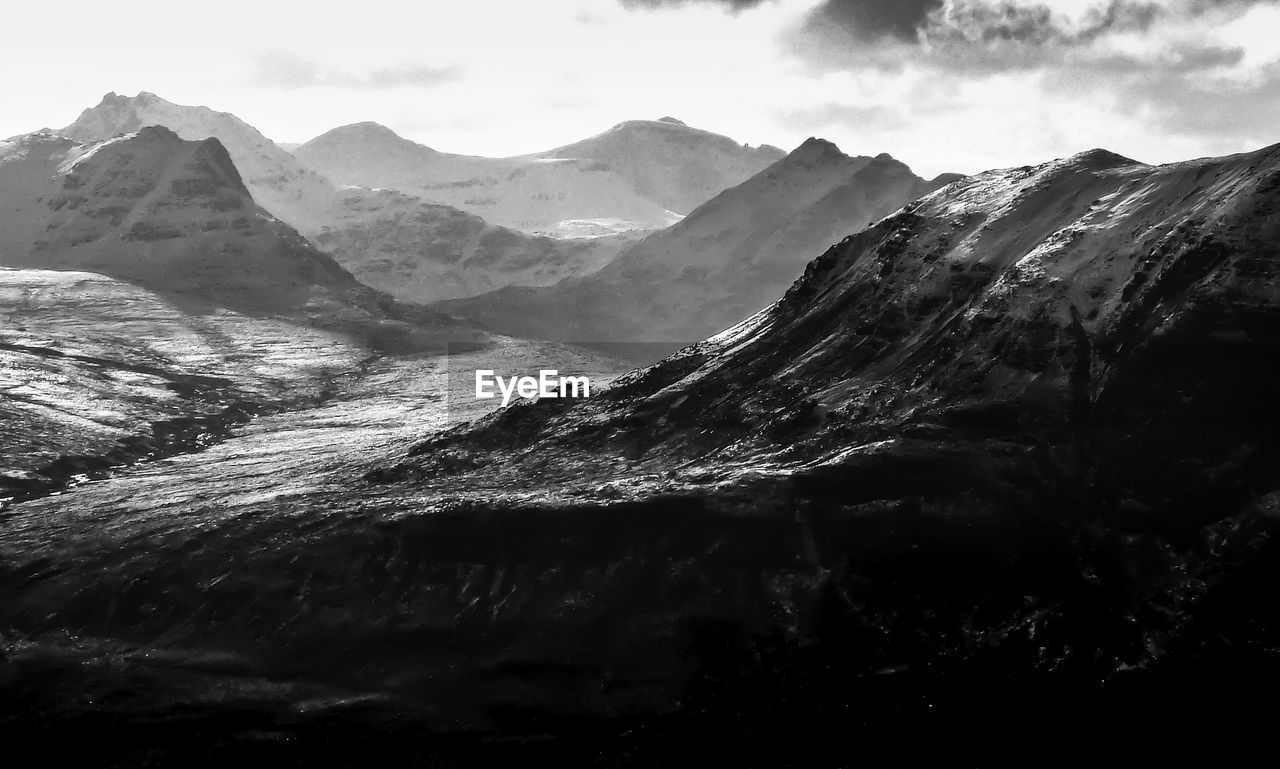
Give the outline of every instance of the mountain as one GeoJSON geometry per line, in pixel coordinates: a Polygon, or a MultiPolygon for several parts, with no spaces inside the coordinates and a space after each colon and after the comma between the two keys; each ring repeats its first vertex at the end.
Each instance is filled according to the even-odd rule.
{"type": "Polygon", "coordinates": [[[81,142],[99,141],[154,125],[164,126],[185,140],[197,140],[216,137],[229,152],[254,198],[260,205],[301,232],[308,233],[323,225],[334,194],[333,186],[319,175],[298,163],[293,157],[251,126],[233,115],[201,106],[176,105],[145,91],[132,98],[113,93],[106,94],[97,106],[84,110],[77,120],[57,132],[81,142]]]}
{"type": "Polygon", "coordinates": [[[390,298],[362,285],[331,258],[256,204],[225,147],[216,139],[185,141],[166,128],[150,126],[103,141],[83,144],[60,134],[40,132],[0,141],[0,264],[12,267],[89,271],[113,277],[190,302],[281,316],[304,318],[315,324],[341,327],[380,338],[462,327],[428,311],[395,305],[390,298]]]}
{"type": "Polygon", "coordinates": [[[247,123],[232,115],[202,107],[176,105],[145,91],[132,98],[111,93],[59,133],[82,142],[100,141],[150,125],[163,125],[188,141],[214,137],[224,145],[243,176],[245,186],[260,205],[322,247],[359,278],[406,301],[422,302],[463,296],[525,280],[530,285],[547,285],[565,277],[582,275],[609,260],[627,239],[607,239],[593,244],[578,242],[562,243],[493,226],[478,217],[404,195],[392,195],[380,190],[341,188],[308,168],[247,123]]]}
{"type": "Polygon", "coordinates": [[[593,223],[595,232],[665,227],[721,191],[743,181],[781,157],[782,151],[766,146],[753,148],[669,118],[657,121],[627,121],[588,139],[544,152],[509,158],[488,158],[445,153],[414,143],[375,123],[361,123],[337,128],[310,141],[294,152],[302,162],[338,183],[399,190],[479,214],[489,221],[527,231],[581,231],[585,222],[593,223]]]}
{"type": "Polygon", "coordinates": [[[1094,736],[1132,736],[1160,724],[1228,726],[1238,715],[1218,713],[1224,699],[1266,694],[1280,678],[1273,650],[1280,641],[1280,516],[1280,145],[1245,154],[1152,167],[1105,151],[963,178],[838,243],[813,260],[781,299],[730,331],[683,351],[589,399],[524,403],[416,446],[404,461],[367,476],[399,493],[446,500],[459,514],[437,532],[415,527],[416,541],[469,541],[466,533],[519,527],[521,541],[547,544],[522,560],[508,543],[458,561],[521,574],[527,590],[503,593],[500,605],[534,606],[541,579],[572,587],[573,610],[542,615],[564,635],[522,664],[591,659],[598,692],[704,665],[678,696],[680,734],[757,735],[735,750],[794,754],[795,745],[847,745],[849,728],[901,756],[924,718],[947,758],[982,723],[1019,733],[1064,725],[1094,736]],[[564,538],[564,531],[590,532],[590,548],[564,538]]]}
{"type": "Polygon", "coordinates": [[[748,180],[708,201],[679,223],[645,238],[598,272],[542,289],[509,288],[464,300],[441,303],[440,309],[478,321],[503,333],[578,342],[662,342],[686,344],[724,330],[780,297],[814,253],[957,177],[945,176],[928,182],[914,175],[908,167],[887,155],[850,157],[829,142],[811,138],[784,158],[748,180]]]}
{"type": "Polygon", "coordinates": [[[622,232],[601,237],[559,238],[529,234],[490,224],[480,217],[452,207],[428,203],[395,190],[343,188],[331,221],[312,237],[319,247],[335,255],[359,280],[403,300],[420,302],[472,296],[512,285],[549,286],[564,278],[592,273],[614,259],[623,248],[639,239],[639,233],[622,232]]]}

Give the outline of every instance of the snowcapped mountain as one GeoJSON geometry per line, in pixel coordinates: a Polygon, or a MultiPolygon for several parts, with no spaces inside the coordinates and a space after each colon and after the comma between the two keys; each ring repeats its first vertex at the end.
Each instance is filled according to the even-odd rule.
{"type": "Polygon", "coordinates": [[[132,98],[109,92],[97,106],[87,109],[71,124],[58,132],[80,142],[99,141],[154,125],[165,126],[183,139],[196,141],[211,137],[217,138],[230,154],[255,200],[264,208],[302,232],[309,233],[324,225],[334,194],[333,186],[321,176],[299,164],[291,155],[251,126],[233,115],[201,106],[175,105],[151,93],[143,92],[132,98]]]}
{"type": "Polygon", "coordinates": [[[854,157],[843,154],[833,143],[811,138],[783,159],[743,183],[712,198],[679,223],[647,237],[597,273],[544,289],[507,289],[461,301],[445,303],[441,308],[478,320],[500,332],[579,342],[694,342],[734,324],[780,297],[813,254],[956,177],[947,176],[926,182],[890,156],[854,157]]]}
{"type": "Polygon", "coordinates": [[[523,281],[528,285],[547,285],[565,277],[581,275],[608,261],[625,240],[604,240],[596,244],[561,243],[495,227],[477,217],[408,196],[361,188],[341,188],[315,172],[238,117],[204,107],[177,105],[145,91],[133,98],[108,93],[99,105],[84,111],[76,121],[59,133],[80,141],[100,141],[150,125],[163,125],[187,141],[215,137],[224,145],[241,173],[246,187],[260,205],[332,254],[337,260],[363,280],[408,301],[423,302],[461,296],[523,281]],[[486,246],[477,242],[484,235],[486,246]]]}
{"type": "Polygon", "coordinates": [[[597,231],[665,227],[718,193],[745,180],[783,155],[774,147],[748,147],[723,136],[687,126],[669,117],[656,121],[626,121],[597,136],[545,152],[509,158],[489,158],[449,154],[410,141],[375,123],[363,123],[337,128],[304,144],[294,154],[306,164],[338,183],[396,189],[476,213],[493,222],[527,231],[570,231],[581,228],[583,222],[595,222],[597,231]]]}
{"type": "Polygon", "coordinates": [[[398,306],[387,296],[363,286],[331,258],[256,204],[225,147],[215,138],[187,142],[165,127],[150,126],[105,140],[86,144],[50,131],[24,135],[0,143],[0,264],[13,267],[90,271],[120,279],[194,303],[306,319],[316,324],[366,331],[378,337],[418,333],[428,327],[456,327],[430,312],[398,306]]]}

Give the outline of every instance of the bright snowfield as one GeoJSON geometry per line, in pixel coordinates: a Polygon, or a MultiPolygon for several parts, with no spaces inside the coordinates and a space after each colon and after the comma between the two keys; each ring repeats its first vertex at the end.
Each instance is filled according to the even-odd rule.
{"type": "Polygon", "coordinates": [[[710,336],[755,313],[782,295],[816,253],[956,177],[950,174],[928,182],[888,155],[849,157],[829,142],[812,138],[784,158],[700,206],[679,223],[649,236],[593,275],[541,289],[510,288],[477,297],[443,303],[440,307],[505,333],[581,342],[662,342],[679,346],[710,336]]]}
{"type": "MultiPolygon", "coordinates": [[[[319,481],[298,468],[324,466],[334,473],[346,472],[417,437],[473,418],[496,405],[473,397],[474,380],[468,367],[488,367],[511,373],[553,364],[591,378],[593,386],[605,387],[623,365],[601,355],[553,344],[502,339],[449,355],[382,357],[343,334],[286,321],[211,307],[197,313],[158,294],[96,273],[0,268],[0,419],[6,427],[0,439],[0,498],[118,474],[128,465],[159,456],[173,459],[139,467],[140,474],[170,487],[164,499],[172,500],[174,466],[207,467],[205,497],[223,500],[231,488],[249,490],[253,483],[231,482],[237,473],[257,478],[263,489],[311,488],[319,481]],[[250,451],[237,442],[248,435],[258,446],[250,451]],[[239,455],[237,460],[220,466],[207,463],[239,455]]],[[[193,495],[199,490],[181,483],[193,495]]]]}
{"type": "Polygon", "coordinates": [[[726,137],[687,126],[672,118],[650,121],[627,121],[588,139],[548,151],[512,158],[488,158],[448,154],[406,140],[381,125],[364,123],[338,128],[304,144],[293,153],[309,166],[339,183],[399,189],[479,214],[489,221],[528,231],[546,231],[581,235],[588,223],[598,230],[664,228],[718,193],[745,180],[784,155],[778,148],[743,146],[726,137]]]}

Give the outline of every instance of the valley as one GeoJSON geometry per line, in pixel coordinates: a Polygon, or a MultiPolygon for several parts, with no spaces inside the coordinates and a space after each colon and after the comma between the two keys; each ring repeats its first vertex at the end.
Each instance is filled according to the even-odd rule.
{"type": "MultiPolygon", "coordinates": [[[[1280,684],[1280,367],[1280,145],[1159,165],[1098,148],[1026,165],[925,179],[888,153],[852,155],[816,136],[787,151],[749,145],[669,119],[632,121],[554,150],[494,159],[439,152],[370,121],[346,125],[287,149],[234,115],[141,94],[109,95],[65,128],[24,133],[0,142],[0,739],[53,765],[637,766],[988,765],[1045,763],[1155,733],[1266,733],[1272,712],[1251,706],[1280,684]]],[[[1176,760],[1181,745],[1139,743],[1150,763],[1176,760]]]]}

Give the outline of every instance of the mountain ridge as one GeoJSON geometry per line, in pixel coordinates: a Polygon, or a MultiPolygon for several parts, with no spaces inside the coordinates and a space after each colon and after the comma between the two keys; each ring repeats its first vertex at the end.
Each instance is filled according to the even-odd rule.
{"type": "Polygon", "coordinates": [[[554,231],[560,223],[573,220],[622,220],[614,228],[640,229],[666,226],[711,196],[744,179],[784,154],[768,145],[753,148],[712,132],[664,121],[633,120],[621,122],[599,134],[549,150],[504,158],[451,154],[409,140],[376,123],[358,123],[329,130],[295,150],[295,157],[336,183],[398,190],[474,212],[493,222],[528,231],[554,231]]]}
{"type": "Polygon", "coordinates": [[[447,339],[430,339],[434,332],[471,336],[466,327],[419,307],[402,305],[357,281],[350,273],[287,225],[256,204],[227,149],[216,137],[189,142],[163,126],[145,126],[133,132],[86,144],[47,131],[0,142],[1,263],[11,267],[87,271],[123,280],[182,301],[196,311],[219,307],[298,320],[348,331],[380,344],[443,345],[447,339]]]}
{"type": "Polygon", "coordinates": [[[203,107],[176,105],[145,91],[134,98],[108,93],[99,105],[85,110],[63,133],[80,141],[100,141],[138,128],[142,123],[166,125],[185,139],[198,140],[215,135],[227,148],[257,202],[332,255],[362,280],[401,299],[418,303],[467,295],[524,280],[533,285],[546,285],[568,276],[582,274],[609,260],[627,238],[563,244],[501,227],[451,207],[372,189],[339,187],[310,169],[247,123],[233,115],[203,107]],[[536,266],[528,263],[534,255],[541,260],[536,266]]]}
{"type": "Polygon", "coordinates": [[[730,327],[780,296],[808,260],[808,256],[933,189],[947,179],[927,183],[890,155],[851,157],[830,142],[813,137],[757,175],[707,201],[679,223],[652,234],[595,273],[538,289],[508,288],[466,299],[439,303],[439,309],[465,317],[503,333],[529,335],[571,342],[656,342],[683,345],[730,327]]]}

